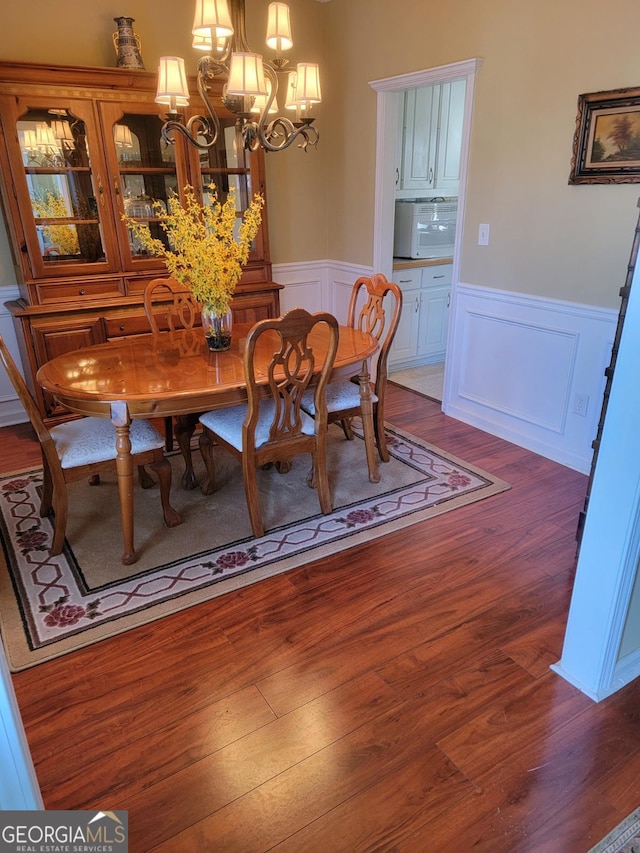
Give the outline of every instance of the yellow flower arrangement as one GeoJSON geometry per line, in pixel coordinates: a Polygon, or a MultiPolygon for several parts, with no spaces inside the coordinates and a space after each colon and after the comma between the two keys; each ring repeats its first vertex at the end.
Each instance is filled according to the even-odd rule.
{"type": "MultiPolygon", "coordinates": [[[[41,227],[43,234],[53,248],[62,255],[76,255],[80,252],[77,234],[75,226],[62,224],[56,225],[49,224],[41,227]]],[[[56,191],[46,191],[43,195],[32,199],[32,205],[35,215],[39,218],[47,219],[56,218],[66,218],[70,216],[62,195],[56,191]]]]}
{"type": "Polygon", "coordinates": [[[214,314],[223,315],[230,311],[230,301],[242,273],[242,267],[247,261],[251,244],[259,229],[264,198],[256,194],[244,213],[236,238],[234,232],[237,219],[236,213],[235,190],[231,187],[224,203],[220,203],[216,187],[212,184],[208,188],[211,194],[211,202],[203,205],[197,201],[193,188],[188,185],[184,188],[184,204],[176,194],[168,199],[167,209],[159,202],[153,203],[154,211],[169,240],[169,248],[160,240],[152,237],[147,225],[123,214],[122,218],[138,240],[151,254],[163,257],[170,275],[190,290],[198,302],[214,314]]]}

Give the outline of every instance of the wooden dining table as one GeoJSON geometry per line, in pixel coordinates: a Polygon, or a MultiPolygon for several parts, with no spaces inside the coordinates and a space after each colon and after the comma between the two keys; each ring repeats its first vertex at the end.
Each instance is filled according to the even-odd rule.
{"type": "MultiPolygon", "coordinates": [[[[210,352],[200,328],[131,336],[67,352],[45,363],[37,373],[37,382],[67,409],[79,415],[110,418],[115,426],[117,456],[116,460],[123,538],[122,562],[128,566],[137,560],[134,541],[133,463],[131,454],[130,425],[133,419],[186,415],[239,404],[247,400],[243,357],[246,338],[252,324],[234,324],[231,348],[223,352],[210,352]]],[[[359,378],[362,415],[369,479],[375,483],[380,479],[376,458],[368,360],[377,350],[379,344],[371,334],[340,325],[335,369],[358,365],[355,372],[359,378]]],[[[278,346],[277,333],[262,334],[256,354],[258,371],[263,363],[265,387],[267,381],[266,368],[278,346]]],[[[327,350],[328,334],[324,324],[319,324],[309,337],[319,370],[327,350]]]]}

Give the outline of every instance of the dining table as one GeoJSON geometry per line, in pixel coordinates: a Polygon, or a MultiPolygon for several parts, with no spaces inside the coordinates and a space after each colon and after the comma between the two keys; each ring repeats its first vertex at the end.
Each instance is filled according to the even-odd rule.
{"type": "MultiPolygon", "coordinates": [[[[59,354],[40,367],[36,375],[39,385],[69,411],[81,415],[111,419],[115,427],[116,463],[123,541],[122,564],[129,565],[137,560],[134,539],[133,459],[131,454],[130,425],[132,420],[140,418],[150,419],[186,415],[239,404],[247,401],[244,361],[245,341],[252,324],[234,324],[232,340],[228,351],[214,352],[209,350],[202,329],[197,328],[129,336],[59,354]]],[[[368,361],[378,348],[378,341],[370,333],[341,325],[334,371],[358,365],[354,371],[360,388],[362,422],[369,479],[377,483],[380,478],[375,447],[370,379],[368,361]]],[[[262,334],[256,353],[258,384],[267,384],[266,368],[279,345],[276,331],[262,334]]],[[[329,339],[327,324],[318,324],[308,338],[319,371],[326,355],[329,339]]]]}

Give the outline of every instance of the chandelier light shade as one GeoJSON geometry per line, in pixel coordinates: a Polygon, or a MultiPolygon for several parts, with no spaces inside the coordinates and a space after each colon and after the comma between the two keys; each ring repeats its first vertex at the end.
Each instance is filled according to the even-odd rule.
{"type": "Polygon", "coordinates": [[[187,106],[189,102],[189,94],[184,59],[174,56],[160,57],[158,72],[158,82],[155,102],[170,106],[170,112],[175,113],[178,106],[187,106]]]}
{"type": "Polygon", "coordinates": [[[69,122],[65,120],[53,120],[51,127],[54,138],[62,143],[74,143],[74,139],[69,122]]]}
{"type": "Polygon", "coordinates": [[[212,44],[210,36],[194,35],[192,42],[192,47],[197,50],[210,51],[212,47],[212,44]]]}
{"type": "Polygon", "coordinates": [[[276,51],[277,56],[282,51],[290,50],[293,46],[291,34],[289,7],[285,3],[279,2],[274,2],[269,5],[266,43],[268,47],[276,51]]]}
{"type": "Polygon", "coordinates": [[[114,130],[114,141],[116,145],[125,148],[133,148],[133,140],[130,128],[128,126],[120,124],[116,124],[114,130]]]}
{"type": "Polygon", "coordinates": [[[287,149],[295,140],[302,149],[317,145],[319,135],[310,113],[312,106],[321,103],[319,64],[304,62],[298,63],[295,72],[284,71],[289,62],[281,55],[293,47],[289,8],[285,2],[269,3],[266,36],[266,46],[276,53],[270,59],[250,50],[245,33],[245,0],[196,0],[192,32],[194,49],[205,53],[197,63],[197,87],[208,114],[192,116],[186,123],[178,108],[188,106],[189,96],[184,61],[179,57],[160,57],[156,102],[169,106],[169,112],[161,133],[168,143],[174,143],[174,132],[178,132],[198,149],[207,149],[215,145],[220,133],[220,121],[210,97],[212,81],[218,80],[222,85],[222,102],[236,117],[236,126],[242,136],[245,148],[255,150],[260,147],[273,152],[287,149]],[[285,109],[295,110],[295,120],[277,114],[277,98],[280,85],[285,89],[285,109]]]}
{"type": "Polygon", "coordinates": [[[32,151],[36,150],[37,146],[37,138],[35,130],[26,130],[23,134],[23,147],[27,150],[32,151]]]}
{"type": "Polygon", "coordinates": [[[36,144],[39,149],[57,148],[58,144],[51,127],[45,123],[39,123],[36,128],[36,144]]]}
{"type": "Polygon", "coordinates": [[[228,95],[236,95],[244,97],[251,96],[266,96],[267,92],[262,58],[261,54],[233,52],[231,56],[229,75],[226,89],[228,95]]]}
{"type": "MultiPolygon", "coordinates": [[[[272,86],[269,79],[265,78],[266,94],[256,96],[250,112],[259,114],[263,113],[267,107],[267,100],[271,94],[272,86]]],[[[272,105],[268,109],[268,114],[274,114],[277,112],[277,108],[272,101],[272,105]]]]}
{"type": "Polygon", "coordinates": [[[305,109],[305,105],[296,102],[297,81],[297,71],[290,71],[287,75],[287,83],[284,108],[288,110],[293,110],[300,111],[300,109],[305,109]]]}
{"type": "Polygon", "coordinates": [[[295,102],[306,106],[321,102],[321,98],[319,68],[318,64],[312,63],[298,63],[296,69],[296,85],[295,102]]]}
{"type": "Polygon", "coordinates": [[[234,30],[231,20],[229,8],[226,0],[196,0],[196,4],[192,35],[207,38],[211,41],[214,38],[228,38],[233,34],[234,30]]]}

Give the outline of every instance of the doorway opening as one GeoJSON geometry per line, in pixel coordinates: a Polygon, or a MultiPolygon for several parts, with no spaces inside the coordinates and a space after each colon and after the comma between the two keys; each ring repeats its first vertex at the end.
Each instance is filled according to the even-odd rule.
{"type": "MultiPolygon", "coordinates": [[[[460,250],[464,226],[466,183],[475,79],[481,63],[480,59],[473,59],[421,71],[400,75],[371,82],[371,86],[377,93],[377,123],[373,269],[381,271],[390,279],[396,281],[393,255],[396,190],[396,174],[400,110],[405,92],[437,84],[451,83],[461,80],[466,82],[463,114],[456,232],[451,275],[451,290],[447,300],[447,309],[455,308],[455,290],[459,275],[460,250]]],[[[406,328],[415,327],[415,319],[409,315],[415,313],[414,299],[406,300],[403,310],[406,328]]],[[[443,409],[446,404],[448,386],[451,380],[449,366],[445,358],[442,395],[443,409]]],[[[446,339],[455,310],[447,310],[446,339]]]]}

